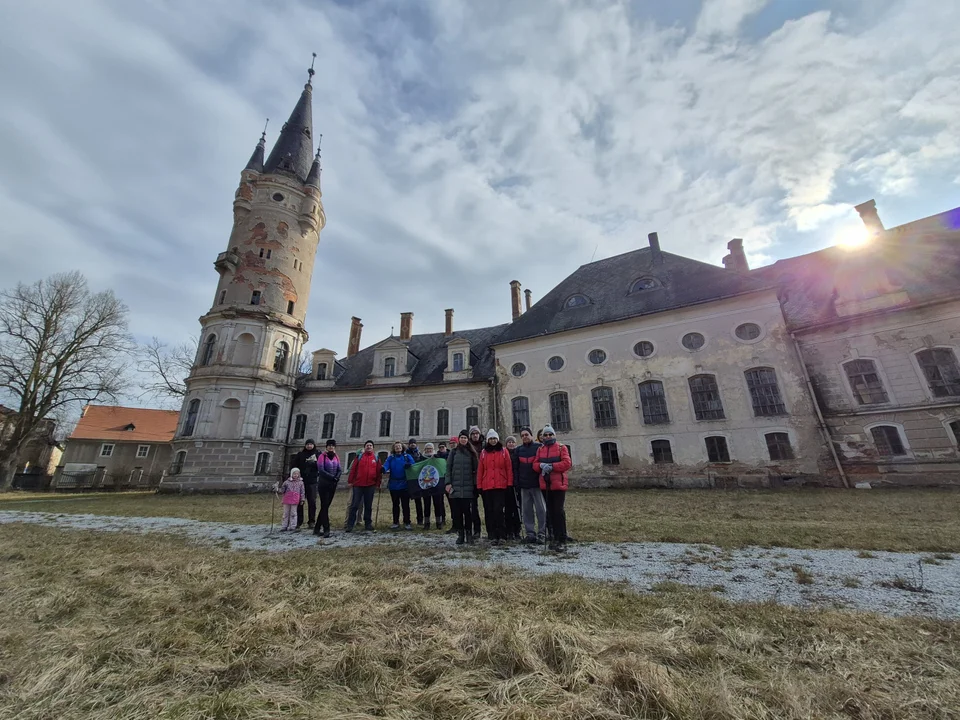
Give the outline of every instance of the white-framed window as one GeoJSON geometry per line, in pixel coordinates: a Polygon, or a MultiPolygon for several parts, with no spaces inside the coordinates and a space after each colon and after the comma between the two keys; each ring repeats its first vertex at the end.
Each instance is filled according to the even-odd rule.
{"type": "Polygon", "coordinates": [[[867,358],[857,358],[843,363],[842,367],[851,391],[856,402],[860,405],[881,404],[889,402],[889,398],[875,360],[867,358]]]}
{"type": "Polygon", "coordinates": [[[383,376],[386,378],[390,378],[395,377],[396,373],[396,359],[392,357],[389,357],[384,360],[384,367],[383,376]]]}
{"type": "Polygon", "coordinates": [[[960,367],[953,349],[948,347],[936,347],[922,350],[914,354],[915,359],[927,384],[928,389],[933,398],[940,398],[960,396],[960,367]]]}
{"type": "Polygon", "coordinates": [[[150,447],[149,445],[138,445],[136,456],[138,458],[144,458],[148,457],[149,453],[150,447]]]}
{"type": "Polygon", "coordinates": [[[455,372],[464,371],[464,354],[461,352],[455,352],[453,355],[453,371],[455,372]]]}
{"type": "Polygon", "coordinates": [[[612,441],[604,441],[599,444],[602,466],[618,466],[620,463],[619,449],[617,443],[612,441]]]}
{"type": "Polygon", "coordinates": [[[901,424],[887,421],[883,421],[868,425],[864,428],[869,433],[877,452],[880,457],[907,457],[910,453],[905,431],[901,424]]]}
{"type": "Polygon", "coordinates": [[[105,443],[101,445],[99,456],[102,457],[111,457],[113,454],[116,445],[109,443],[105,443]]]}
{"type": "Polygon", "coordinates": [[[731,457],[729,447],[728,438],[723,435],[706,435],[704,439],[708,462],[717,463],[724,463],[731,462],[731,457]]]}

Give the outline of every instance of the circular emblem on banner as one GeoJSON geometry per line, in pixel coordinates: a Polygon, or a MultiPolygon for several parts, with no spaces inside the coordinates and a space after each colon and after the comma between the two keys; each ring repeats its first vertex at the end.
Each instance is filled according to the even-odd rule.
{"type": "Polygon", "coordinates": [[[422,489],[427,490],[435,488],[440,483],[440,474],[436,467],[429,465],[425,465],[421,470],[418,479],[419,485],[422,489]]]}

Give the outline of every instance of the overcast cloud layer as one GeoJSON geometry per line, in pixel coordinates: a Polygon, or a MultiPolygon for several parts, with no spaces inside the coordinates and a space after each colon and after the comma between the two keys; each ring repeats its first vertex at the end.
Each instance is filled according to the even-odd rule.
{"type": "Polygon", "coordinates": [[[195,334],[217,286],[212,261],[228,244],[233,192],[266,117],[270,117],[271,143],[300,93],[312,50],[318,53],[314,98],[315,133],[323,133],[323,197],[327,218],[308,316],[309,347],[345,351],[350,315],[364,319],[363,346],[386,337],[404,309],[415,313],[414,332],[442,331],[444,308],[455,307],[457,328],[475,327],[509,321],[509,280],[518,279],[539,298],[580,264],[641,247],[656,229],[664,249],[719,263],[730,237],[743,237],[753,265],[834,244],[838,234],[860,225],[852,205],[874,197],[888,227],[957,206],[960,143],[960,4],[938,0],[808,1],[690,0],[671,3],[494,1],[340,2],[34,0],[0,6],[0,98],[0,215],[3,221],[0,287],[79,267],[97,289],[111,287],[130,305],[135,334],[177,342],[195,334]]]}

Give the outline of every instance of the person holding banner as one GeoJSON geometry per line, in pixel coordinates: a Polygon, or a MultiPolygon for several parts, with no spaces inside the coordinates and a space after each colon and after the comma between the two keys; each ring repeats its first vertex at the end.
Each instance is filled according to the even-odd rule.
{"type": "Polygon", "coordinates": [[[446,460],[436,456],[433,443],[426,443],[421,461],[415,463],[406,470],[408,489],[412,488],[422,499],[424,516],[423,529],[430,530],[430,523],[431,505],[434,509],[437,529],[441,529],[445,523],[445,509],[443,497],[444,487],[444,479],[446,472],[446,460]]]}
{"type": "Polygon", "coordinates": [[[406,472],[407,468],[413,465],[413,458],[406,452],[402,442],[398,441],[394,443],[392,452],[383,463],[383,472],[389,475],[388,487],[391,495],[393,515],[393,523],[390,528],[395,530],[400,528],[401,509],[403,519],[404,529],[412,530],[410,511],[410,495],[408,491],[406,472]]]}

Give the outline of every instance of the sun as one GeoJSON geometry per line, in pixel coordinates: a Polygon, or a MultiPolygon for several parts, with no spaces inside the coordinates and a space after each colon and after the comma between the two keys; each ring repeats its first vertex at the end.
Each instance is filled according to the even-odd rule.
{"type": "Polygon", "coordinates": [[[862,226],[856,228],[846,228],[838,232],[834,237],[834,244],[839,247],[846,250],[855,250],[860,248],[867,244],[873,239],[873,235],[867,231],[866,227],[862,226]]]}

